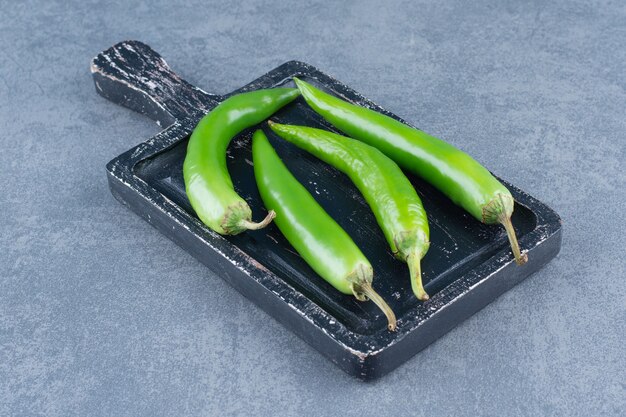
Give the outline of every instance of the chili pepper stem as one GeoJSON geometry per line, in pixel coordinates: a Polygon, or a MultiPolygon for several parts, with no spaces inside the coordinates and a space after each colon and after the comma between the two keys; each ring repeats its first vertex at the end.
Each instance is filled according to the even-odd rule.
{"type": "Polygon", "coordinates": [[[260,222],[253,222],[245,219],[241,220],[240,225],[244,228],[250,230],[256,230],[261,229],[269,225],[276,216],[275,210],[270,210],[265,218],[260,222]]]}
{"type": "Polygon", "coordinates": [[[380,309],[385,315],[388,321],[388,326],[387,326],[390,331],[396,331],[396,326],[397,320],[395,315],[389,306],[384,300],[373,288],[369,282],[362,282],[358,284],[353,284],[353,289],[354,295],[358,298],[357,294],[364,295],[377,305],[380,309]]]}
{"type": "Polygon", "coordinates": [[[522,253],[519,246],[514,228],[511,221],[511,217],[503,214],[498,220],[504,227],[506,231],[508,239],[514,255],[517,265],[522,265],[526,263],[528,259],[527,253],[522,253]]]}
{"type": "Polygon", "coordinates": [[[412,289],[417,298],[422,301],[426,301],[429,300],[429,296],[426,292],[424,288],[422,283],[421,268],[421,254],[417,251],[412,251],[407,257],[406,261],[409,267],[411,282],[412,289]]]}

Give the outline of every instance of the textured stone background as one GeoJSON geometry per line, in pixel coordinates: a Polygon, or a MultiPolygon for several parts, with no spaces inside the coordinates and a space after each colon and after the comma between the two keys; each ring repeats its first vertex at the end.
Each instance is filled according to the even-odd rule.
{"type": "Polygon", "coordinates": [[[625,172],[626,148],[626,3],[619,1],[557,1],[553,2],[489,1],[385,2],[286,2],[126,1],[105,5],[96,1],[0,2],[0,416],[314,415],[369,416],[398,415],[485,416],[550,415],[581,416],[626,414],[625,172]],[[399,115],[469,151],[498,174],[552,206],[564,219],[563,250],[553,262],[382,380],[367,384],[353,380],[271,319],[159,233],[115,201],[108,191],[104,168],[106,161],[160,130],[153,122],[108,102],[94,92],[88,63],[96,53],[123,39],[139,39],[155,47],[184,78],[209,91],[228,92],[287,60],[298,59],[314,64],[399,115]]]}

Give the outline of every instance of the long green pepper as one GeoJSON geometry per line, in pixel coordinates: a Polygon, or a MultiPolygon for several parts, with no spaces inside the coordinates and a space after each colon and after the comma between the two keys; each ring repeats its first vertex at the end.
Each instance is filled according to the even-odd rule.
{"type": "Polygon", "coordinates": [[[289,242],[316,273],[342,293],[354,295],[357,299],[363,301],[369,298],[380,308],[387,317],[389,330],[395,330],[396,320],[394,313],[383,299],[372,289],[373,269],[370,263],[347,233],[334,221],[290,172],[278,156],[261,129],[254,132],[252,148],[255,178],[262,199],[266,207],[277,212],[275,223],[289,242]]]}
{"type": "Polygon", "coordinates": [[[271,222],[276,213],[270,211],[264,220],[258,223],[251,221],[251,210],[246,201],[235,192],[226,164],[226,153],[228,145],[233,137],[245,129],[260,123],[269,117],[279,109],[299,96],[299,90],[292,88],[275,88],[254,91],[233,96],[227,99],[202,118],[193,132],[188,144],[183,170],[186,192],[193,208],[201,221],[213,230],[224,235],[234,235],[246,230],[262,228],[271,222]]]}
{"type": "Polygon", "coordinates": [[[376,147],[404,168],[423,178],[449,197],[453,202],[462,207],[477,219],[487,224],[501,223],[505,229],[517,264],[522,265],[527,261],[527,255],[521,253],[511,220],[514,207],[514,200],[509,190],[502,184],[485,168],[470,156],[451,145],[439,139],[373,110],[352,104],[324,92],[301,80],[293,78],[308,104],[325,119],[349,136],[376,147]]]}
{"type": "Polygon", "coordinates": [[[420,262],[429,248],[429,228],[426,214],[420,199],[415,190],[398,165],[377,149],[362,142],[323,130],[308,127],[277,124],[269,121],[272,130],[284,139],[305,150],[348,175],[369,204],[395,256],[409,265],[413,291],[419,300],[428,300],[429,297],[422,285],[420,262]]]}

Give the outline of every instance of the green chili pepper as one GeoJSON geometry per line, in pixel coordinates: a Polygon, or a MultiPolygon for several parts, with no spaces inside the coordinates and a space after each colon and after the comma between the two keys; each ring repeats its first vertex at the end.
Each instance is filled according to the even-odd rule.
{"type": "Polygon", "coordinates": [[[412,289],[418,299],[427,301],[429,297],[422,285],[420,261],[429,249],[429,230],[427,217],[420,199],[415,190],[398,165],[377,149],[362,142],[323,130],[300,126],[282,125],[269,121],[270,128],[284,139],[305,150],[348,175],[363,195],[370,206],[395,256],[409,264],[412,289]]]}
{"type": "Polygon", "coordinates": [[[414,173],[429,182],[476,218],[487,224],[501,223],[505,229],[517,263],[522,266],[527,260],[527,255],[520,252],[519,246],[511,220],[514,204],[514,200],[509,190],[502,184],[483,166],[467,154],[445,142],[373,110],[352,104],[324,92],[303,81],[293,78],[308,104],[325,119],[349,136],[362,141],[379,149],[405,169],[414,173]]]}
{"type": "Polygon", "coordinates": [[[342,293],[354,295],[357,299],[363,301],[369,298],[383,311],[387,318],[389,330],[395,330],[396,320],[394,313],[383,299],[372,289],[373,269],[370,263],[346,232],[333,220],[288,170],[276,153],[265,135],[260,129],[254,133],[252,149],[255,177],[262,200],[268,209],[274,210],[277,214],[275,223],[289,242],[316,273],[342,293]]]}
{"type": "Polygon", "coordinates": [[[251,210],[247,203],[235,191],[226,164],[226,153],[228,145],[233,137],[245,129],[262,122],[279,109],[293,100],[301,93],[295,88],[274,88],[254,91],[233,96],[227,99],[202,118],[193,132],[189,141],[183,171],[187,196],[194,210],[202,222],[216,232],[226,235],[234,235],[249,229],[258,229],[264,227],[272,221],[276,213],[270,211],[265,219],[257,224],[251,221],[251,210]]]}

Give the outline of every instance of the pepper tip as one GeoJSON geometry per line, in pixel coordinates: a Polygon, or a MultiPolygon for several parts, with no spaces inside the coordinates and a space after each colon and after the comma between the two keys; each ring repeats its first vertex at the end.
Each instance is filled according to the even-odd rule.
{"type": "Polygon", "coordinates": [[[293,80],[296,85],[296,86],[301,90],[303,86],[304,88],[305,82],[296,77],[292,77],[293,80]]]}

